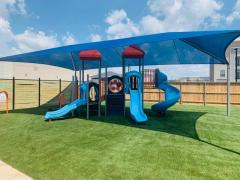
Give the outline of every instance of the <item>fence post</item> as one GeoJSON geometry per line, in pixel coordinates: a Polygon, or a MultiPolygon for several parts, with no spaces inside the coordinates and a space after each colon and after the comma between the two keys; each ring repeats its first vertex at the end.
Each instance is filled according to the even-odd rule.
{"type": "Polygon", "coordinates": [[[15,77],[13,77],[12,80],[12,110],[15,110],[15,77]]]}
{"type": "Polygon", "coordinates": [[[42,106],[41,105],[41,80],[39,77],[38,82],[38,107],[42,106]]]}
{"type": "Polygon", "coordinates": [[[182,104],[182,94],[183,96],[182,89],[182,82],[180,82],[180,90],[181,94],[180,99],[180,104],[182,104]]]}
{"type": "Polygon", "coordinates": [[[203,96],[204,106],[206,106],[206,82],[204,82],[204,92],[203,96]]]}
{"type": "Polygon", "coordinates": [[[59,79],[59,94],[60,94],[62,90],[62,86],[61,79],[59,79]]]}
{"type": "Polygon", "coordinates": [[[89,118],[89,74],[87,74],[87,98],[86,96],[87,102],[87,121],[89,118]]]}
{"type": "Polygon", "coordinates": [[[158,92],[159,90],[159,101],[161,101],[161,90],[159,88],[158,92]]]}

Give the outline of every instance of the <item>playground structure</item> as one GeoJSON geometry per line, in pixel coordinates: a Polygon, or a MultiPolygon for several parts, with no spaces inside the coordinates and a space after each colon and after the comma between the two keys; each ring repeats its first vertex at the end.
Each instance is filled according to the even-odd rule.
{"type": "Polygon", "coordinates": [[[97,108],[98,114],[99,117],[101,113],[101,97],[100,93],[101,87],[101,54],[96,50],[89,50],[87,51],[82,51],[79,53],[79,57],[81,68],[79,72],[79,84],[80,90],[78,94],[78,82],[76,74],[74,75],[72,83],[73,83],[72,94],[72,101],[71,103],[56,111],[51,112],[47,112],[45,116],[45,120],[50,120],[55,119],[62,118],[69,113],[72,112],[72,115],[74,115],[74,110],[75,110],[81,106],[85,106],[86,104],[87,114],[87,119],[89,119],[90,110],[91,111],[95,111],[97,108]],[[84,67],[85,61],[97,61],[99,64],[99,84],[97,84],[93,82],[89,82],[89,75],[87,75],[87,80],[85,83],[85,78],[84,67]]]}
{"type": "MultiPolygon", "coordinates": [[[[125,48],[122,54],[123,65],[122,66],[122,77],[117,76],[107,77],[107,67],[105,70],[105,102],[106,100],[105,116],[121,115],[125,117],[126,116],[125,105],[125,94],[130,94],[130,115],[134,122],[139,123],[143,123],[148,120],[147,116],[144,112],[143,92],[144,88],[143,86],[144,82],[144,51],[140,49],[136,46],[130,46],[125,48]],[[126,65],[126,61],[135,61],[138,60],[138,71],[133,71],[125,72],[126,65]]],[[[91,112],[97,109],[99,118],[101,115],[101,97],[100,93],[101,89],[101,55],[99,51],[95,50],[88,50],[86,51],[80,51],[79,56],[80,63],[79,80],[80,94],[77,93],[76,87],[78,87],[78,81],[76,75],[73,79],[72,102],[70,104],[66,105],[58,110],[46,113],[45,120],[50,120],[55,119],[62,118],[70,112],[74,115],[74,110],[82,106],[86,106],[87,120],[91,112]],[[85,61],[96,61],[99,63],[98,76],[99,84],[93,82],[89,82],[89,75],[87,75],[87,81],[85,81],[84,64],[85,61]]],[[[165,114],[166,110],[173,105],[178,101],[180,97],[180,93],[178,89],[167,84],[167,77],[162,73],[158,70],[155,76],[156,81],[156,86],[166,92],[166,97],[165,101],[154,105],[152,109],[160,114],[165,114]]]]}
{"type": "MultiPolygon", "coordinates": [[[[130,66],[138,66],[140,75],[144,78],[144,66],[151,65],[194,64],[226,64],[227,68],[227,109],[227,115],[230,115],[230,82],[229,78],[230,70],[229,62],[226,58],[226,50],[230,43],[240,35],[240,31],[236,30],[229,30],[226,31],[176,32],[142,36],[123,39],[114,40],[91,43],[81,44],[61,47],[23,54],[0,58],[0,61],[19,62],[46,64],[70,69],[75,71],[73,81],[74,87],[73,89],[72,102],[80,98],[77,90],[78,84],[84,83],[84,70],[95,69],[99,68],[99,83],[98,88],[92,88],[91,93],[87,92],[87,100],[86,104],[80,106],[87,106],[87,118],[89,118],[89,112],[92,106],[89,103],[95,104],[95,110],[97,106],[98,115],[101,116],[101,99],[99,93],[102,89],[100,82],[101,78],[101,67],[105,69],[107,75],[107,68],[118,67],[122,67],[122,86],[119,79],[110,81],[111,84],[105,92],[109,90],[109,93],[105,93],[107,97],[111,99],[113,94],[123,87],[124,91],[119,90],[119,99],[123,98],[122,104],[117,103],[115,109],[119,106],[125,117],[125,92],[130,93],[130,103],[135,100],[140,104],[136,112],[142,113],[140,108],[142,106],[140,103],[143,99],[144,90],[139,86],[142,83],[138,75],[130,76],[127,81],[125,78],[125,62],[130,66]],[[137,56],[125,54],[129,50],[139,54],[137,56]],[[76,74],[78,70],[81,77],[77,82],[76,74]],[[94,103],[89,101],[89,97],[93,97],[94,103]],[[125,86],[128,82],[130,89],[126,89],[125,86]],[[73,57],[79,56],[80,51],[80,60],[73,57]],[[132,90],[134,90],[133,97],[131,94],[132,90]],[[130,60],[125,61],[126,58],[130,60]],[[121,92],[122,96],[120,97],[121,92]]],[[[168,85],[166,77],[162,73],[157,73],[155,79],[156,85],[165,92],[165,101],[154,105],[151,109],[161,114],[165,114],[168,107],[175,104],[177,99],[181,96],[180,92],[174,88],[168,85]]],[[[106,97],[106,103],[105,116],[111,111],[112,106],[108,106],[110,101],[108,103],[106,97]]],[[[90,86],[89,77],[87,75],[87,81],[88,89],[90,86]]],[[[129,112],[136,122],[136,118],[133,112],[129,112]]],[[[73,109],[67,112],[74,114],[73,109]]]]}
{"type": "Polygon", "coordinates": [[[5,91],[0,91],[0,104],[3,103],[4,103],[5,107],[5,110],[7,114],[9,109],[8,104],[8,93],[5,91]]]}
{"type": "Polygon", "coordinates": [[[143,110],[143,91],[144,89],[143,84],[144,78],[143,80],[144,74],[144,55],[145,55],[144,51],[139,48],[136,46],[130,46],[126,48],[125,48],[122,55],[123,61],[123,76],[125,87],[125,93],[131,94],[130,95],[130,113],[133,120],[138,123],[146,122],[147,121],[147,117],[143,110]],[[136,71],[129,71],[129,72],[125,74],[125,68],[126,60],[130,61],[128,60],[134,61],[138,60],[138,72],[136,71]]]}

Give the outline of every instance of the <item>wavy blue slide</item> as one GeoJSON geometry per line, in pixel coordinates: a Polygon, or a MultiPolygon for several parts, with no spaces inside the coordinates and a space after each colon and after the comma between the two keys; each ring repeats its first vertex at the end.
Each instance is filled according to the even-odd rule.
{"type": "Polygon", "coordinates": [[[47,112],[45,116],[45,120],[49,120],[62,118],[63,117],[70,112],[74,110],[80,106],[88,104],[87,103],[86,96],[84,95],[83,94],[87,92],[88,87],[86,83],[82,83],[84,84],[81,84],[80,88],[81,94],[81,98],[74,101],[69,104],[66,105],[60,109],[59,110],[47,112]]]}
{"type": "Polygon", "coordinates": [[[158,70],[160,69],[157,69],[156,71],[155,84],[156,82],[155,86],[160,89],[164,91],[165,93],[165,101],[163,101],[153,105],[152,108],[152,110],[160,114],[164,114],[168,108],[174,105],[179,100],[181,96],[181,92],[175,87],[172,86],[168,84],[167,76],[163,73],[158,70]]]}
{"type": "Polygon", "coordinates": [[[142,99],[142,94],[141,90],[142,84],[142,78],[141,73],[140,73],[136,71],[131,71],[127,73],[126,72],[125,79],[125,92],[130,94],[130,113],[133,120],[138,123],[142,123],[147,121],[148,119],[146,115],[143,110],[142,99]],[[133,76],[138,78],[138,87],[136,90],[132,90],[130,87],[130,85],[129,78],[133,76]]]}

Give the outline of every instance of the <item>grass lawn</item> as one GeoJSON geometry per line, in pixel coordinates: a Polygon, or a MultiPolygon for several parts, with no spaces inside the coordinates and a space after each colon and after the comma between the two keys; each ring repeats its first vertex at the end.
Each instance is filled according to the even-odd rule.
{"type": "Polygon", "coordinates": [[[144,125],[136,125],[130,122],[130,119],[125,120],[120,118],[103,118],[91,117],[91,120],[86,120],[79,118],[74,118],[50,122],[43,121],[43,115],[47,110],[43,108],[39,109],[18,110],[13,113],[7,114],[0,114],[0,159],[11,165],[17,169],[36,179],[124,179],[174,179],[190,179],[194,178],[213,179],[240,179],[240,111],[239,107],[232,107],[231,117],[225,117],[225,107],[202,106],[188,105],[176,105],[169,110],[166,117],[160,117],[150,111],[150,104],[147,104],[146,111],[150,120],[144,125]]]}

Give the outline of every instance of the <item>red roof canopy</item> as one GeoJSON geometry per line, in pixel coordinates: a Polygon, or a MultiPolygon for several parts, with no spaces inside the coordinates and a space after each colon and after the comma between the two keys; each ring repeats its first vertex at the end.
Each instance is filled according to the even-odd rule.
{"type": "Polygon", "coordinates": [[[83,51],[80,51],[79,56],[80,59],[83,60],[100,60],[101,58],[101,53],[99,51],[95,50],[87,50],[83,51]]]}
{"type": "Polygon", "coordinates": [[[125,48],[122,54],[123,57],[126,58],[143,58],[145,54],[143,50],[142,50],[136,46],[134,45],[130,45],[129,47],[125,48]]]}

